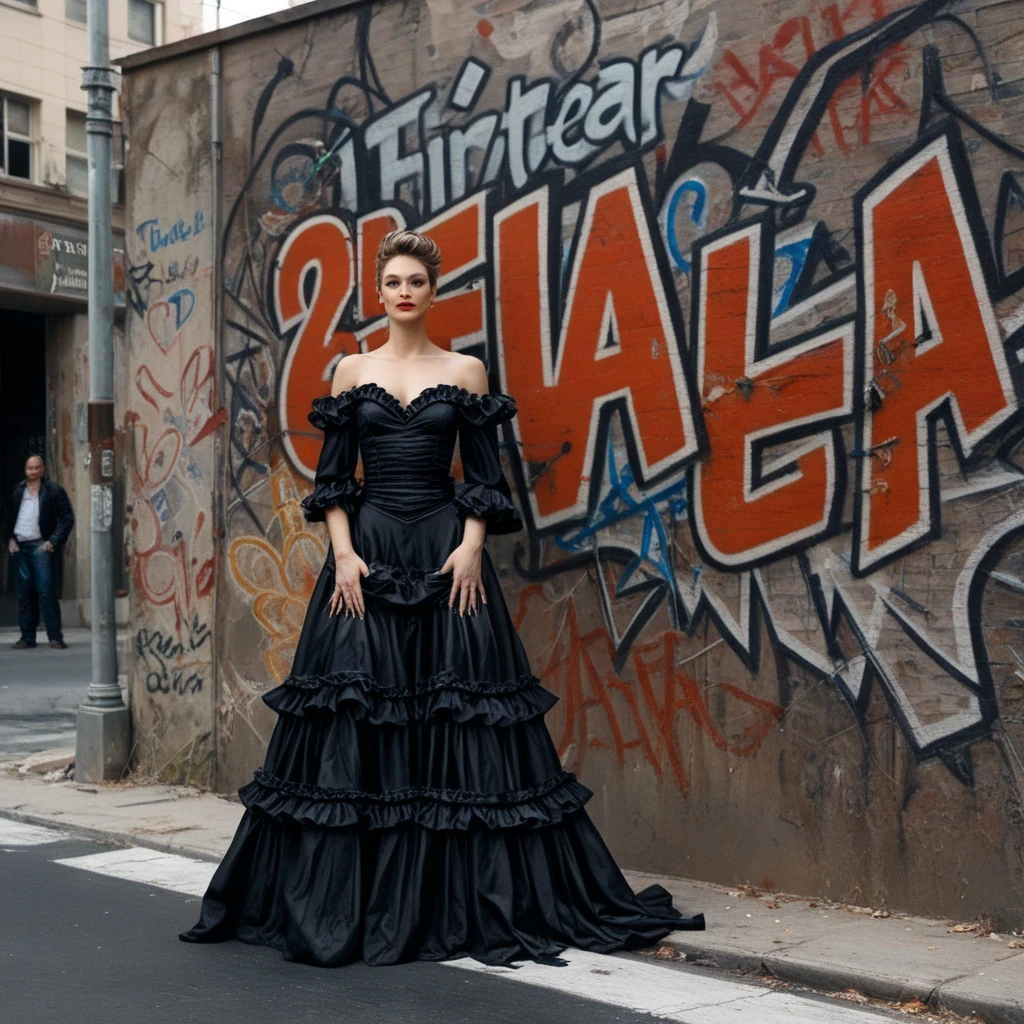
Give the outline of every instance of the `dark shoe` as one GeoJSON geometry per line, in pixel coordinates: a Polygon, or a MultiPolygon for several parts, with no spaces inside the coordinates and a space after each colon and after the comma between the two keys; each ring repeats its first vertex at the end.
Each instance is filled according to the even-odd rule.
{"type": "Polygon", "coordinates": [[[16,643],[12,644],[12,649],[27,649],[34,648],[36,645],[33,643],[31,644],[20,638],[16,643]]]}
{"type": "Polygon", "coordinates": [[[54,649],[67,649],[67,645],[63,640],[56,641],[50,641],[50,647],[54,649]]]}

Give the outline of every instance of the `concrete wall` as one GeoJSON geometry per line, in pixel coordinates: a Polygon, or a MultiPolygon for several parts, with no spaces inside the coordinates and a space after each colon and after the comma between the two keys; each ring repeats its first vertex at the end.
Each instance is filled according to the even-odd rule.
{"type": "Polygon", "coordinates": [[[132,651],[129,672],[136,764],[161,777],[208,784],[212,779],[216,683],[213,664],[214,640],[215,537],[219,494],[215,432],[227,416],[218,398],[214,350],[214,261],[216,246],[210,216],[212,202],[209,59],[203,52],[155,68],[134,82],[129,119],[133,185],[127,204],[128,323],[124,383],[116,400],[126,475],[132,651]]]}
{"type": "Polygon", "coordinates": [[[196,274],[212,270],[212,240],[183,237],[211,201],[204,161],[208,95],[200,53],[138,68],[126,76],[131,130],[129,238],[149,219],[171,233],[159,253],[132,252],[133,274],[168,280],[129,316],[136,473],[159,464],[161,477],[137,486],[135,723],[158,767],[192,744],[214,755],[213,784],[226,791],[251,777],[274,722],[258,697],[286,675],[327,534],[303,523],[296,502],[309,489],[318,443],[304,416],[342,355],[383,341],[371,298],[375,240],[397,222],[427,227],[445,248],[446,270],[431,337],[487,359],[493,387],[515,395],[520,414],[505,436],[508,470],[530,529],[490,543],[536,672],[562,699],[547,720],[565,762],[596,792],[590,810],[623,864],[961,918],[983,913],[1019,927],[1024,896],[1024,525],[1020,430],[1024,265],[1024,48],[1016,3],[699,1],[503,3],[483,17],[447,0],[353,6],[311,4],[305,18],[223,42],[222,359],[208,388],[225,406],[223,474],[211,477],[211,437],[198,416],[191,440],[176,372],[213,340],[202,293],[177,334],[162,335],[192,307],[168,294],[194,251],[196,274]],[[160,692],[154,638],[203,684],[160,692]],[[145,371],[169,364],[160,397],[145,371]],[[225,527],[215,543],[209,533],[215,504],[225,527]],[[160,566],[162,605],[146,577],[160,566]],[[207,629],[216,590],[217,644],[207,629]]]}

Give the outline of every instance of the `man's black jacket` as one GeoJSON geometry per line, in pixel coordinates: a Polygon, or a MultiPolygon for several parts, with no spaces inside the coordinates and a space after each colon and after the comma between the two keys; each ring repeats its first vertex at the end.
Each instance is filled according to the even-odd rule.
{"type": "MultiPolygon", "coordinates": [[[[67,540],[74,525],[75,519],[71,503],[65,489],[58,484],[45,477],[41,480],[39,495],[39,523],[42,540],[49,540],[56,549],[67,540]]],[[[8,505],[4,528],[4,541],[8,542],[12,538],[22,499],[26,489],[26,481],[22,480],[15,486],[8,505]]]]}

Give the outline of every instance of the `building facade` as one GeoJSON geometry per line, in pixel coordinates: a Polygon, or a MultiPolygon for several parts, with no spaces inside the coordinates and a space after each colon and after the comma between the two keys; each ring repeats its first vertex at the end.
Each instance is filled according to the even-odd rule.
{"type": "MultiPolygon", "coordinates": [[[[87,64],[86,0],[0,0],[0,493],[6,494],[21,475],[28,454],[44,454],[50,474],[68,490],[76,509],[77,527],[64,552],[61,590],[67,623],[80,624],[88,618],[89,556],[88,468],[82,460],[86,452],[88,238],[87,215],[88,167],[85,123],[86,95],[81,88],[83,66],[87,64]]],[[[197,34],[201,26],[201,5],[195,0],[112,0],[109,6],[111,57],[197,34]]],[[[123,141],[118,123],[114,141],[115,302],[122,318],[124,309],[123,141]]],[[[6,551],[0,552],[0,622],[14,622],[15,604],[6,551]]]]}
{"type": "Polygon", "coordinates": [[[426,228],[440,241],[447,261],[429,328],[435,341],[485,358],[493,386],[518,400],[503,448],[527,531],[489,543],[536,675],[562,699],[547,718],[563,759],[596,794],[589,808],[622,863],[635,867],[965,919],[981,914],[1020,928],[1024,894],[1024,536],[1021,393],[1024,362],[1024,52],[1018,4],[987,0],[864,0],[828,6],[807,0],[574,0],[465,7],[446,0],[319,1],[262,21],[126,59],[128,352],[118,399],[129,487],[133,717],[137,762],[152,773],[230,790],[252,777],[275,721],[259,697],[287,677],[310,591],[326,556],[327,534],[300,516],[320,445],[305,416],[341,357],[384,341],[372,280],[377,240],[397,223],[426,228]]]}

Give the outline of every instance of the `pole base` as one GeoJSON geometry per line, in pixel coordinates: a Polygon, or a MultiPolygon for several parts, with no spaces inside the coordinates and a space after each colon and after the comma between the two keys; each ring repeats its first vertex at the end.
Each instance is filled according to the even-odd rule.
{"type": "Polygon", "coordinates": [[[120,780],[127,764],[130,752],[131,721],[129,709],[125,706],[106,708],[84,704],[79,706],[77,720],[75,774],[76,781],[94,783],[120,780]]]}

